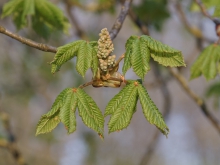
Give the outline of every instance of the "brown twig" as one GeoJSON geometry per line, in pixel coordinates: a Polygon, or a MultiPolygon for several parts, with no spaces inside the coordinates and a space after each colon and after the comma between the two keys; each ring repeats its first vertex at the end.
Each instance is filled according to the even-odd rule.
{"type": "Polygon", "coordinates": [[[18,41],[31,47],[33,47],[40,50],[47,52],[57,53],[55,52],[57,52],[57,48],[44,44],[40,43],[38,43],[29,39],[22,37],[17,34],[13,33],[1,26],[0,27],[0,33],[4,34],[18,41]]]}
{"type": "Polygon", "coordinates": [[[15,136],[12,132],[11,130],[9,117],[8,114],[5,113],[1,111],[0,113],[0,117],[2,121],[6,132],[8,137],[7,136],[7,140],[5,139],[1,139],[0,142],[0,147],[7,149],[12,155],[18,165],[28,165],[25,162],[23,157],[21,153],[17,147],[16,148],[16,143],[15,136]]]}
{"type": "Polygon", "coordinates": [[[110,32],[110,35],[112,41],[115,37],[116,37],[120,30],[127,15],[130,8],[130,6],[132,2],[132,0],[125,0],[123,5],[121,6],[121,10],[119,15],[116,20],[110,32]]]}
{"type": "Polygon", "coordinates": [[[212,20],[213,22],[214,20],[214,19],[207,11],[205,7],[201,1],[202,0],[193,0],[196,2],[194,3],[198,3],[197,4],[200,8],[200,9],[204,16],[212,20]]]}
{"type": "Polygon", "coordinates": [[[89,81],[91,82],[88,82],[84,84],[79,86],[78,88],[82,88],[81,89],[93,84],[93,81],[89,81]]]}
{"type": "Polygon", "coordinates": [[[170,73],[175,77],[181,86],[185,91],[196,103],[200,108],[204,115],[209,119],[212,124],[217,130],[220,134],[220,123],[216,117],[210,113],[204,101],[191,90],[188,85],[187,82],[183,76],[177,71],[176,72],[171,68],[169,68],[170,73]]]}
{"type": "Polygon", "coordinates": [[[123,59],[124,59],[125,55],[123,53],[119,58],[115,64],[115,66],[116,68],[123,59]]]}

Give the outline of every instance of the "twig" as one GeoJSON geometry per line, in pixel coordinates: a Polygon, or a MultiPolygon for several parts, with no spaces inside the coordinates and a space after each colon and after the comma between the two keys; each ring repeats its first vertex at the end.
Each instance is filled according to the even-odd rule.
{"type": "Polygon", "coordinates": [[[214,19],[207,11],[205,7],[201,1],[202,0],[193,0],[196,2],[194,3],[198,3],[197,4],[200,8],[200,9],[204,16],[205,16],[213,21],[214,21],[214,19]]]}
{"type": "Polygon", "coordinates": [[[115,64],[115,67],[117,67],[121,61],[122,61],[125,56],[123,53],[119,58],[115,64]]]}
{"type": "Polygon", "coordinates": [[[50,52],[55,53],[57,52],[57,48],[44,44],[40,43],[38,43],[29,39],[22,37],[17,34],[13,33],[1,26],[0,27],[0,33],[4,34],[22,43],[35,48],[46,52],[50,52]]]}
{"type": "Polygon", "coordinates": [[[66,9],[70,19],[72,23],[76,30],[78,36],[83,39],[86,40],[88,40],[88,38],[85,34],[81,27],[80,28],[79,24],[74,16],[71,11],[72,8],[73,10],[74,6],[69,0],[66,0],[65,3],[66,9]]]}
{"type": "Polygon", "coordinates": [[[93,81],[89,81],[91,82],[88,82],[84,84],[79,86],[78,88],[82,88],[81,89],[93,84],[93,81]]]}
{"type": "Polygon", "coordinates": [[[215,128],[216,128],[219,133],[220,133],[220,123],[216,117],[210,113],[204,101],[191,90],[188,85],[185,79],[182,75],[178,73],[178,71],[175,72],[173,69],[169,68],[170,73],[176,78],[181,86],[185,91],[196,103],[200,108],[204,114],[210,121],[215,128]]]}
{"type": "Polygon", "coordinates": [[[132,0],[125,0],[124,4],[121,6],[121,10],[119,15],[116,20],[110,32],[110,35],[112,41],[115,37],[116,37],[120,30],[127,15],[130,8],[130,7],[132,0]]]}
{"type": "Polygon", "coordinates": [[[9,118],[9,116],[5,113],[1,111],[0,113],[0,117],[2,121],[8,136],[7,140],[5,140],[1,139],[0,142],[0,147],[6,148],[12,155],[18,165],[28,165],[25,162],[23,157],[21,153],[17,147],[16,146],[16,142],[15,137],[11,130],[9,118]]]}

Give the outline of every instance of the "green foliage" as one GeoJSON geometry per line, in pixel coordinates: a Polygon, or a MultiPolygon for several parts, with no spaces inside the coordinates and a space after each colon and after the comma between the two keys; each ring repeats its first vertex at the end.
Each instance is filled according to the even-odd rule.
{"type": "Polygon", "coordinates": [[[134,11],[141,20],[143,22],[147,24],[153,25],[156,29],[157,30],[163,29],[162,28],[162,26],[165,20],[170,17],[169,10],[168,12],[167,5],[167,0],[155,0],[157,1],[151,0],[142,0],[140,4],[137,6],[135,6],[133,7],[134,11]]]}
{"type": "Polygon", "coordinates": [[[84,123],[86,125],[90,128],[94,130],[103,138],[104,136],[104,118],[101,112],[96,104],[92,98],[85,93],[82,89],[78,88],[79,89],[73,88],[67,88],[60,93],[56,99],[50,111],[41,117],[40,121],[38,123],[37,128],[36,135],[44,133],[47,133],[51,131],[58,125],[60,121],[64,124],[68,132],[68,134],[73,133],[76,129],[76,121],[75,112],[77,107],[78,107],[79,115],[81,116],[84,123]]]}
{"type": "MultiPolygon", "coordinates": [[[[213,6],[218,6],[219,4],[219,0],[201,0],[203,4],[206,8],[215,7],[213,6]]],[[[198,5],[193,1],[192,0],[191,6],[191,10],[194,11],[199,11],[200,9],[198,5]]]]}
{"type": "Polygon", "coordinates": [[[220,17],[220,4],[217,4],[219,5],[215,7],[215,11],[213,15],[213,17],[220,17]]]}
{"type": "Polygon", "coordinates": [[[139,98],[141,103],[144,114],[146,118],[150,123],[155,125],[165,136],[169,133],[169,130],[165,123],[161,114],[156,106],[151,99],[146,90],[140,82],[136,81],[130,80],[126,86],[112,99],[111,100],[107,106],[105,112],[105,116],[110,115],[111,115],[110,121],[109,121],[108,125],[109,129],[109,133],[116,131],[120,131],[128,126],[131,120],[132,116],[136,110],[136,106],[138,98],[139,98]]]}
{"type": "Polygon", "coordinates": [[[97,42],[95,41],[88,42],[81,40],[80,40],[65,45],[60,47],[58,47],[57,52],[52,62],[50,63],[52,64],[51,71],[53,73],[57,72],[59,69],[63,64],[71,59],[75,56],[77,56],[77,59],[76,68],[79,74],[84,77],[85,74],[87,70],[91,67],[94,75],[97,71],[98,67],[98,60],[96,55],[97,53],[97,42]]]}
{"type": "Polygon", "coordinates": [[[108,124],[109,132],[110,133],[115,131],[119,131],[127,127],[129,124],[131,120],[132,116],[135,111],[138,97],[137,93],[137,89],[135,85],[135,81],[130,81],[130,84],[126,86],[126,88],[125,89],[121,91],[111,100],[106,109],[107,111],[105,114],[105,115],[109,113],[109,110],[111,107],[114,108],[110,114],[112,114],[110,120],[108,124]],[[112,103],[114,103],[117,105],[112,105],[112,103]],[[119,101],[120,99],[120,103],[119,101]]]}
{"type": "Polygon", "coordinates": [[[84,123],[86,125],[90,128],[94,130],[103,138],[104,136],[104,118],[100,110],[92,98],[84,92],[85,91],[79,88],[77,91],[78,105],[79,115],[81,116],[84,123]]]}
{"type": "Polygon", "coordinates": [[[51,31],[57,30],[61,30],[65,32],[67,32],[69,25],[67,18],[64,16],[62,11],[55,5],[47,0],[12,0],[10,1],[4,5],[3,9],[2,18],[11,15],[16,26],[19,31],[20,29],[28,26],[28,17],[30,17],[32,22],[31,25],[35,32],[45,38],[48,38],[49,34],[53,32],[51,31]]]}
{"type": "Polygon", "coordinates": [[[155,125],[166,137],[169,132],[169,130],[163,119],[162,115],[154,103],[151,99],[143,85],[139,84],[141,85],[138,85],[138,95],[140,99],[140,103],[141,103],[144,115],[146,118],[150,123],[155,125]]]}
{"type": "Polygon", "coordinates": [[[211,85],[208,89],[206,93],[206,96],[211,97],[209,96],[220,97],[220,82],[218,82],[216,83],[211,85]]]}
{"type": "Polygon", "coordinates": [[[215,44],[213,44],[204,49],[203,51],[199,56],[194,63],[191,68],[191,75],[190,79],[193,79],[199,77],[202,73],[207,80],[208,80],[212,79],[216,77],[218,71],[218,67],[220,58],[220,46],[215,44]]]}
{"type": "Polygon", "coordinates": [[[126,44],[125,62],[124,63],[123,70],[123,74],[125,74],[127,70],[131,67],[132,67],[134,71],[139,77],[144,78],[144,76],[150,69],[149,63],[150,59],[150,56],[156,61],[165,66],[169,66],[173,67],[180,66],[185,66],[185,65],[181,52],[170,47],[160,42],[155,40],[153,38],[144,35],[140,37],[135,36],[131,36],[128,40],[126,44]]]}

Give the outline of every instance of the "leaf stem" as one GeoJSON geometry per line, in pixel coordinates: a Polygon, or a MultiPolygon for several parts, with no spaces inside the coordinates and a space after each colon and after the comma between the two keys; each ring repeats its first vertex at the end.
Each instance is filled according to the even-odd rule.
{"type": "Polygon", "coordinates": [[[125,56],[125,54],[122,54],[117,61],[115,65],[116,68],[125,56]]]}
{"type": "Polygon", "coordinates": [[[78,88],[82,88],[81,89],[91,85],[93,84],[93,81],[89,81],[91,82],[88,82],[84,84],[79,86],[78,88]]]}
{"type": "Polygon", "coordinates": [[[55,47],[50,46],[45,44],[39,43],[36,42],[21,36],[20,36],[17,34],[11,32],[2,26],[0,26],[0,33],[4,34],[18,41],[31,47],[33,47],[40,50],[47,52],[57,53],[55,52],[57,52],[57,48],[55,47]]]}

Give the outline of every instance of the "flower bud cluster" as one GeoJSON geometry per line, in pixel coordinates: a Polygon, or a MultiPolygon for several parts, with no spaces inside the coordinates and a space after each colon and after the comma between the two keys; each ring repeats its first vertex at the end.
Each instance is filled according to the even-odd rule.
{"type": "Polygon", "coordinates": [[[112,53],[114,49],[113,44],[110,37],[109,32],[108,33],[107,28],[103,28],[105,29],[102,29],[100,34],[99,35],[100,37],[98,41],[98,50],[97,57],[98,55],[101,70],[105,72],[110,68],[114,67],[115,63],[115,57],[117,56],[113,55],[111,57],[111,51],[112,53]]]}

